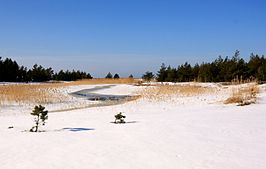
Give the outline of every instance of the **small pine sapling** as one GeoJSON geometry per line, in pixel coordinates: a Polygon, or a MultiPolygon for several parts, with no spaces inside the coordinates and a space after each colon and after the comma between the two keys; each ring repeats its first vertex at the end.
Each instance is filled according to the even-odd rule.
{"type": "Polygon", "coordinates": [[[33,126],[30,130],[30,132],[38,132],[39,126],[41,125],[45,125],[45,122],[48,118],[48,112],[47,110],[43,110],[46,108],[41,105],[37,106],[35,106],[33,111],[32,111],[31,115],[35,116],[34,122],[35,120],[35,126],[33,126]]]}
{"type": "Polygon", "coordinates": [[[125,123],[125,120],[123,120],[127,117],[121,113],[123,112],[121,112],[115,115],[115,122],[113,123],[125,123]]]}

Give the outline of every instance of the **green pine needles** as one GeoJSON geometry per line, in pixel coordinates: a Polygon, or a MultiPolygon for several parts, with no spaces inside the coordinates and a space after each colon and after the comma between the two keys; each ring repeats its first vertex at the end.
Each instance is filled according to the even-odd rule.
{"type": "Polygon", "coordinates": [[[48,118],[48,111],[44,109],[46,108],[41,105],[37,106],[35,106],[31,114],[31,115],[35,116],[34,122],[35,120],[35,126],[33,126],[30,130],[30,132],[38,132],[40,124],[41,125],[45,125],[45,122],[48,118]]]}
{"type": "Polygon", "coordinates": [[[123,120],[127,117],[121,113],[123,112],[121,112],[115,115],[115,119],[114,123],[117,123],[115,124],[120,123],[125,123],[125,120],[123,120]]]}

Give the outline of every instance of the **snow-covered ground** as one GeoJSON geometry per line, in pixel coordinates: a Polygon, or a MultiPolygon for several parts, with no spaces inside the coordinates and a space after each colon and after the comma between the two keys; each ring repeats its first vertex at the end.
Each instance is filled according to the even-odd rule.
{"type": "MultiPolygon", "coordinates": [[[[0,113],[0,169],[128,169],[174,169],[178,168],[185,169],[266,169],[266,86],[260,86],[260,92],[258,96],[257,103],[246,106],[224,105],[221,101],[230,95],[229,90],[215,84],[204,84],[210,87],[217,87],[217,92],[193,97],[178,97],[167,100],[150,100],[143,98],[123,104],[103,107],[97,107],[61,112],[50,113],[48,123],[42,128],[46,132],[32,133],[27,131],[33,126],[33,117],[22,108],[15,107],[1,108],[0,113]],[[122,111],[126,116],[126,124],[114,124],[114,115],[122,111]],[[15,128],[8,129],[11,125],[15,128]]],[[[108,94],[134,94],[143,87],[124,85],[116,85],[110,88],[97,91],[97,93],[108,94]]],[[[66,87],[63,92],[69,92],[96,87],[95,86],[83,86],[66,87]]]]}

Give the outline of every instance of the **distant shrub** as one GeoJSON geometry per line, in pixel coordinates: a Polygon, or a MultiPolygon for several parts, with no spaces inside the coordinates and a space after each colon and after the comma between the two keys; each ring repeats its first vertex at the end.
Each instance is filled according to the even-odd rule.
{"type": "Polygon", "coordinates": [[[119,112],[119,113],[115,115],[115,122],[113,123],[125,123],[125,120],[123,120],[127,117],[121,113],[123,112],[119,112]]]}
{"type": "Polygon", "coordinates": [[[48,118],[48,111],[46,110],[47,111],[43,110],[46,108],[41,105],[38,106],[35,106],[33,111],[32,111],[31,115],[35,116],[35,126],[33,126],[30,130],[30,132],[38,132],[39,126],[41,125],[45,125],[45,122],[48,118]]]}

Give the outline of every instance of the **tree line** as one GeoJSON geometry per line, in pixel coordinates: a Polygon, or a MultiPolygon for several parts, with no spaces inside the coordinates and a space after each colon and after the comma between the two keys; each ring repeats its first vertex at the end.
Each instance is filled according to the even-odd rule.
{"type": "Polygon", "coordinates": [[[43,66],[35,64],[32,68],[28,70],[27,68],[23,66],[19,66],[16,61],[11,60],[13,59],[7,58],[4,61],[0,56],[0,82],[40,82],[52,80],[71,81],[82,79],[92,79],[93,77],[88,73],[82,71],[78,71],[72,70],[73,71],[66,70],[68,71],[61,70],[57,73],[54,73],[54,71],[51,67],[49,68],[44,68],[43,66]]]}
{"type": "MultiPolygon", "coordinates": [[[[240,81],[245,80],[255,79],[259,81],[266,81],[266,59],[262,54],[262,56],[251,54],[249,61],[246,62],[243,58],[240,57],[240,52],[237,50],[231,58],[227,57],[223,58],[220,56],[212,62],[203,62],[202,64],[198,64],[198,63],[193,66],[187,62],[181,65],[176,68],[171,67],[170,64],[167,68],[163,63],[156,76],[156,80],[160,82],[187,82],[191,81],[206,82],[230,82],[234,80],[240,81]]],[[[155,77],[155,75],[151,72],[146,72],[142,77],[148,81],[155,77]]]]}
{"type": "MultiPolygon", "coordinates": [[[[166,67],[163,63],[155,76],[152,72],[147,72],[141,77],[144,79],[149,81],[155,78],[159,82],[187,82],[191,81],[206,82],[230,82],[233,80],[241,81],[247,80],[251,80],[255,79],[259,81],[266,81],[266,59],[262,54],[262,56],[251,54],[249,60],[247,61],[240,57],[240,52],[237,50],[231,58],[227,57],[223,58],[220,56],[212,62],[204,62],[198,65],[198,63],[193,66],[187,62],[184,63],[175,68],[170,66],[170,65],[166,67]]],[[[67,71],[61,70],[55,74],[54,70],[50,67],[45,69],[43,66],[35,64],[31,69],[27,69],[26,67],[17,65],[17,62],[7,57],[4,61],[0,56],[0,82],[40,82],[52,80],[67,81],[72,81],[82,79],[92,79],[93,77],[88,73],[82,71],[78,71],[72,70],[73,71],[65,70],[67,71]]],[[[113,78],[115,79],[120,78],[118,74],[113,75],[109,72],[105,78],[113,78]]],[[[133,74],[128,77],[133,79],[133,74]]]]}

